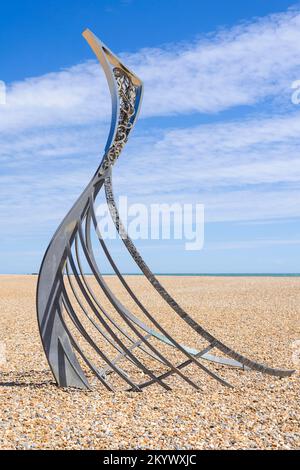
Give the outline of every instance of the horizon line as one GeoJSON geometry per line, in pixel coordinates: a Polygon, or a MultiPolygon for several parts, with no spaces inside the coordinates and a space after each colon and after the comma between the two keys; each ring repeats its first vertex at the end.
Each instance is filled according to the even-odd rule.
{"type": "MultiPolygon", "coordinates": [[[[300,277],[300,273],[267,273],[269,272],[257,273],[253,272],[249,273],[245,272],[241,273],[222,272],[216,273],[182,273],[178,272],[176,273],[161,272],[153,274],[156,276],[184,276],[215,277],[228,277],[232,276],[237,277],[300,277]]],[[[39,272],[34,272],[30,273],[0,273],[0,276],[12,276],[16,275],[25,276],[38,276],[39,272]]],[[[122,273],[123,276],[143,276],[143,273],[122,273]]],[[[107,276],[116,276],[116,273],[102,273],[102,275],[107,276]]],[[[91,276],[94,274],[90,273],[83,273],[87,276],[91,276]]]]}

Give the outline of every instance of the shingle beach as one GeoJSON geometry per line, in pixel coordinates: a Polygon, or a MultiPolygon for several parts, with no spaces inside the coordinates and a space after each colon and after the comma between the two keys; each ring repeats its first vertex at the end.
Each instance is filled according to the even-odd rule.
{"type": "MultiPolygon", "coordinates": [[[[297,369],[293,377],[281,379],[254,372],[213,365],[206,361],[205,364],[232,384],[235,388],[225,388],[193,365],[185,371],[201,387],[198,392],[179,378],[171,377],[165,381],[173,388],[169,393],[155,383],[141,393],[123,391],[121,383],[121,390],[113,394],[89,376],[93,391],[64,390],[56,386],[43,352],[36,321],[35,302],[36,276],[2,275],[0,281],[0,370],[0,449],[300,449],[300,398],[299,381],[300,351],[300,277],[182,277],[160,276],[161,282],[192,317],[226,344],[252,359],[275,367],[297,369]]],[[[146,281],[140,276],[125,277],[151,311],[183,343],[200,349],[203,342],[179,321],[159,297],[154,295],[146,281]]],[[[107,281],[121,299],[138,315],[138,310],[130,303],[115,277],[108,276],[107,281]]],[[[173,360],[178,360],[174,351],[173,360]]]]}

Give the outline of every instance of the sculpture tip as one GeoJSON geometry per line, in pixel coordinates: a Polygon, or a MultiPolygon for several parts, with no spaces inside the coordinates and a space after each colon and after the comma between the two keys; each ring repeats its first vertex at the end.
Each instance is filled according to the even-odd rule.
{"type": "Polygon", "coordinates": [[[84,29],[84,31],[82,32],[82,36],[85,37],[90,34],[92,33],[89,28],[88,28],[84,29]]]}

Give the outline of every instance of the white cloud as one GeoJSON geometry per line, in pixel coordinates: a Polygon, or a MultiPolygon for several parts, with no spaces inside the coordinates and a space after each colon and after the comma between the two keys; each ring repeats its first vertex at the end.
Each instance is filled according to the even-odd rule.
{"type": "Polygon", "coordinates": [[[167,50],[144,50],[129,61],[144,79],[147,92],[145,97],[144,116],[160,114],[195,112],[215,112],[239,105],[252,105],[268,97],[288,92],[292,81],[299,78],[299,63],[300,17],[298,12],[292,11],[285,14],[273,15],[250,24],[245,24],[200,40],[192,45],[178,45],[174,48],[167,50]]]}
{"type": "MultiPolygon", "coordinates": [[[[137,127],[117,165],[115,173],[118,194],[128,194],[133,202],[200,202],[206,205],[206,221],[259,220],[300,216],[300,160],[299,155],[300,109],[290,103],[291,83],[300,77],[299,45],[300,41],[300,13],[292,11],[287,13],[272,16],[200,39],[191,44],[180,44],[162,48],[143,50],[135,54],[125,54],[124,59],[145,81],[145,92],[141,118],[179,114],[217,112],[241,105],[258,105],[247,117],[228,121],[222,116],[214,123],[167,129],[166,122],[160,131],[149,122],[148,131],[141,130],[143,126],[137,127]],[[277,102],[278,96],[285,99],[284,114],[262,114],[264,101],[269,100],[277,102]]],[[[2,237],[8,240],[12,237],[33,238],[42,234],[47,239],[89,180],[100,160],[108,129],[110,107],[108,90],[99,65],[94,60],[62,71],[8,85],[7,105],[0,107],[0,214],[2,237]]]]}
{"type": "Polygon", "coordinates": [[[258,239],[254,240],[249,240],[226,242],[210,242],[205,245],[205,250],[223,250],[250,249],[255,248],[285,245],[300,245],[300,239],[258,239]]]}
{"type": "MultiPolygon", "coordinates": [[[[300,167],[299,144],[300,127],[299,110],[285,116],[254,117],[240,122],[221,122],[182,129],[161,130],[150,134],[136,133],[120,158],[114,172],[116,193],[128,195],[131,202],[158,203],[168,202],[205,203],[205,221],[234,221],[300,217],[300,167]]],[[[43,136],[38,134],[28,135],[6,142],[4,154],[0,158],[2,170],[0,177],[0,219],[5,221],[5,232],[10,234],[21,228],[28,234],[34,229],[40,232],[54,231],[59,222],[88,182],[98,163],[97,132],[83,128],[72,129],[68,132],[52,131],[43,136]],[[6,161],[5,155],[15,156],[6,161]]]]}
{"type": "Polygon", "coordinates": [[[115,171],[116,184],[119,194],[131,194],[133,200],[176,202],[197,202],[204,203],[206,207],[206,220],[220,221],[225,220],[261,220],[273,218],[300,217],[300,191],[299,187],[300,177],[300,152],[299,148],[300,124],[300,109],[291,114],[265,117],[255,116],[243,121],[221,122],[182,129],[168,130],[161,135],[153,135],[153,141],[144,145],[140,142],[132,142],[127,150],[131,159],[121,158],[115,171]],[[133,175],[128,181],[128,174],[133,175]]]}
{"type": "MultiPolygon", "coordinates": [[[[145,117],[196,112],[215,112],[240,105],[252,105],[267,98],[284,94],[289,102],[291,91],[291,83],[300,77],[299,51],[300,35],[300,15],[298,11],[290,11],[286,13],[274,15],[199,39],[192,44],[175,44],[164,48],[144,49],[134,54],[121,54],[127,64],[132,67],[145,83],[144,101],[141,116],[145,117]]],[[[110,110],[108,89],[99,65],[93,60],[61,71],[10,84],[7,91],[7,106],[0,106],[0,132],[13,131],[44,126],[69,126],[107,120],[110,110]]]]}

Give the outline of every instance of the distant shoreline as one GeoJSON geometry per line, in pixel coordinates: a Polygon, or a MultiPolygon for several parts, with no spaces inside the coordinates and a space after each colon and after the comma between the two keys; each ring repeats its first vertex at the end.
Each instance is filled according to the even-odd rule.
{"type": "MultiPolygon", "coordinates": [[[[300,277],[300,273],[153,273],[157,276],[184,277],[300,277]]],[[[18,275],[23,276],[21,275],[37,276],[39,273],[8,273],[10,274],[5,273],[1,273],[0,276],[18,275]]],[[[142,273],[123,273],[124,276],[142,276],[142,273]]],[[[103,273],[104,276],[115,276],[115,273],[103,273]]],[[[92,275],[91,273],[85,273],[86,277],[92,275]]]]}

